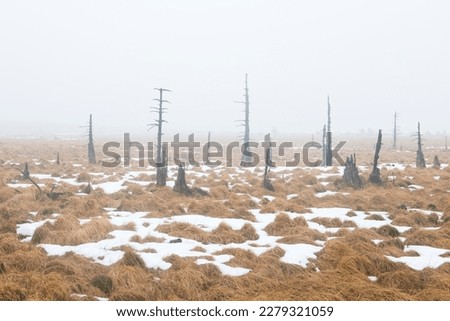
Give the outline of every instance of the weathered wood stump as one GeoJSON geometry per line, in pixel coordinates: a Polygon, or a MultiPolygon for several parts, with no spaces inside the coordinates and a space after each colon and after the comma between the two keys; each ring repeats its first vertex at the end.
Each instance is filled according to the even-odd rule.
{"type": "Polygon", "coordinates": [[[435,155],[433,162],[433,168],[438,169],[442,168],[441,167],[441,164],[437,155],[435,155]]]}
{"type": "Polygon", "coordinates": [[[270,191],[274,191],[274,187],[271,181],[268,176],[271,167],[275,167],[271,157],[270,136],[269,134],[266,142],[265,157],[265,168],[263,180],[263,187],[270,191]]]}
{"type": "Polygon", "coordinates": [[[378,137],[375,151],[373,167],[372,171],[369,177],[369,181],[374,184],[382,184],[382,182],[380,170],[378,167],[379,154],[381,149],[382,143],[382,132],[380,128],[378,135],[378,137]]]}
{"type": "Polygon", "coordinates": [[[422,149],[422,140],[420,126],[420,121],[418,124],[417,140],[418,142],[418,148],[416,156],[416,167],[419,168],[426,168],[426,164],[424,156],[422,149]]]}
{"type": "Polygon", "coordinates": [[[92,187],[90,182],[89,181],[88,185],[83,186],[80,191],[82,193],[86,194],[90,194],[92,191],[92,187]]]}
{"type": "Polygon", "coordinates": [[[177,177],[173,191],[189,196],[193,195],[192,194],[192,192],[190,189],[187,185],[185,177],[185,171],[184,166],[180,164],[178,168],[178,173],[177,177]]]}
{"type": "Polygon", "coordinates": [[[29,169],[27,161],[24,166],[24,170],[22,171],[22,175],[21,179],[26,180],[30,179],[30,174],[29,169]]]}
{"type": "Polygon", "coordinates": [[[421,150],[418,150],[416,156],[416,167],[419,168],[426,168],[426,165],[423,153],[421,150]]]}
{"type": "Polygon", "coordinates": [[[363,183],[361,177],[359,176],[358,169],[356,165],[356,155],[354,154],[349,157],[347,157],[343,176],[343,183],[347,185],[357,189],[362,187],[363,183]]]}

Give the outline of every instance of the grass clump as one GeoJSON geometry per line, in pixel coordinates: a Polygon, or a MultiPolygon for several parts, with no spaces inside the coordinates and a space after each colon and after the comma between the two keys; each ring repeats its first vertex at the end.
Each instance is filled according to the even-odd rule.
{"type": "Polygon", "coordinates": [[[113,288],[113,283],[112,279],[109,276],[102,274],[98,275],[97,275],[91,280],[92,285],[98,288],[107,295],[110,294],[113,288]]]}

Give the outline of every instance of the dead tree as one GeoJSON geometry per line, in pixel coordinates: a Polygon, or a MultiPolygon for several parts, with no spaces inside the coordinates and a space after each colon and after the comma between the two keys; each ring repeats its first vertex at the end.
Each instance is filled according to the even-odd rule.
{"type": "Polygon", "coordinates": [[[192,191],[190,189],[187,185],[185,177],[185,171],[184,167],[181,163],[178,168],[178,173],[176,181],[173,189],[174,191],[188,196],[192,195],[192,191]]]}
{"type": "Polygon", "coordinates": [[[394,114],[394,120],[393,137],[393,145],[392,147],[395,151],[397,148],[397,137],[399,130],[397,124],[398,119],[398,115],[396,111],[394,114]]]}
{"type": "Polygon", "coordinates": [[[420,127],[420,122],[418,122],[418,130],[417,134],[418,148],[416,158],[416,167],[419,168],[425,168],[426,166],[426,165],[423,152],[422,149],[422,139],[420,127]]]}
{"type": "Polygon", "coordinates": [[[29,172],[28,171],[28,165],[26,162],[24,171],[23,171],[18,168],[17,169],[21,174],[22,172],[22,178],[29,180],[30,180],[31,183],[38,189],[40,193],[43,193],[41,188],[40,187],[31,177],[29,172]]]}
{"type": "MultiPolygon", "coordinates": [[[[249,113],[249,104],[250,106],[249,97],[248,80],[248,76],[249,75],[245,74],[245,84],[244,95],[245,101],[241,102],[241,101],[236,102],[236,103],[240,103],[245,105],[244,114],[244,119],[242,120],[238,120],[238,122],[242,123],[238,125],[244,127],[243,140],[243,142],[245,150],[248,150],[250,139],[249,113]]],[[[243,154],[241,162],[241,166],[248,166],[252,161],[251,157],[247,155],[243,154]]]]}
{"type": "Polygon", "coordinates": [[[347,185],[357,189],[361,188],[363,184],[361,177],[359,176],[358,169],[356,165],[356,155],[354,154],[349,157],[347,157],[343,176],[343,182],[347,185]]]}
{"type": "Polygon", "coordinates": [[[206,164],[210,165],[210,156],[211,158],[210,154],[211,140],[211,132],[208,132],[208,138],[207,147],[206,164]]]}
{"type": "Polygon", "coordinates": [[[327,153],[326,144],[326,138],[327,136],[326,131],[326,127],[325,123],[323,127],[322,142],[322,166],[326,166],[326,157],[327,153]]]}
{"type": "Polygon", "coordinates": [[[96,164],[96,158],[94,146],[93,131],[93,124],[92,119],[92,115],[91,113],[89,123],[88,142],[88,158],[89,164],[96,164]]]}
{"type": "Polygon", "coordinates": [[[369,181],[374,184],[381,184],[382,182],[381,177],[380,170],[378,167],[379,154],[381,149],[382,143],[382,131],[380,128],[378,135],[378,137],[375,151],[373,167],[372,171],[369,177],[369,181]]]}
{"type": "Polygon", "coordinates": [[[434,156],[433,164],[433,168],[438,169],[439,169],[441,168],[441,164],[437,155],[434,156]]]}
{"type": "Polygon", "coordinates": [[[72,195],[72,193],[66,192],[55,192],[56,185],[53,185],[53,186],[50,192],[44,193],[44,192],[41,188],[29,175],[25,175],[25,172],[17,168],[18,171],[21,172],[24,177],[27,176],[27,179],[38,189],[39,193],[39,195],[44,195],[50,199],[52,200],[56,200],[62,196],[68,196],[72,195]]]}
{"type": "Polygon", "coordinates": [[[326,143],[326,153],[325,166],[332,166],[332,156],[333,158],[332,151],[332,142],[331,123],[331,108],[329,96],[328,97],[328,119],[327,124],[326,143]]]}
{"type": "Polygon", "coordinates": [[[60,156],[58,151],[56,161],[56,165],[60,165],[60,156]]]}
{"type": "Polygon", "coordinates": [[[149,129],[156,127],[158,128],[157,139],[157,158],[156,162],[157,166],[157,186],[166,186],[167,170],[167,157],[166,159],[167,149],[163,148],[162,139],[162,124],[168,122],[163,119],[163,114],[167,112],[167,108],[163,107],[163,103],[169,103],[169,101],[163,99],[163,92],[171,92],[171,90],[162,88],[153,88],[159,92],[159,98],[154,100],[159,102],[159,107],[151,107],[152,111],[158,114],[158,118],[154,120],[155,122],[151,124],[149,129]]]}
{"type": "Polygon", "coordinates": [[[272,161],[272,153],[271,146],[270,135],[269,133],[266,137],[265,159],[265,168],[263,180],[263,187],[270,191],[274,191],[274,188],[272,183],[268,176],[271,167],[274,167],[274,163],[272,161]]]}

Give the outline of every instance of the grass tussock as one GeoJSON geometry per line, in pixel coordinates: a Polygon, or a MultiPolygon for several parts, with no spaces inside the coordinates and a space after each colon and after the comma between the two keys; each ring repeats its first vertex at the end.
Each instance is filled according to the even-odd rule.
{"type": "Polygon", "coordinates": [[[17,237],[17,235],[11,233],[8,233],[4,234],[0,234],[0,256],[13,253],[18,250],[21,246],[21,245],[17,237]]]}
{"type": "Polygon", "coordinates": [[[114,228],[106,218],[97,218],[93,219],[87,223],[82,225],[78,219],[71,215],[62,215],[57,218],[54,224],[48,222],[36,229],[36,230],[32,237],[31,242],[34,244],[48,244],[71,245],[77,245],[89,242],[96,242],[108,237],[108,233],[114,230],[114,228]]]}
{"type": "Polygon", "coordinates": [[[282,212],[286,212],[305,213],[310,212],[305,207],[298,203],[296,199],[286,200],[287,199],[277,198],[276,199],[272,201],[262,205],[260,213],[274,213],[282,211],[282,212]]]}
{"type": "Polygon", "coordinates": [[[342,221],[341,219],[337,218],[332,218],[318,217],[311,220],[312,221],[316,223],[320,224],[328,228],[347,227],[357,228],[357,224],[352,221],[346,220],[342,221]]]}
{"type": "Polygon", "coordinates": [[[141,257],[134,251],[131,249],[126,249],[122,258],[118,263],[123,265],[128,266],[136,267],[145,269],[146,267],[145,263],[141,257]]]}
{"type": "Polygon", "coordinates": [[[434,213],[428,215],[415,211],[399,211],[392,214],[391,215],[393,218],[392,224],[400,226],[421,227],[433,227],[438,225],[439,217],[434,213]]]}
{"type": "Polygon", "coordinates": [[[91,182],[91,176],[86,172],[81,172],[81,173],[77,175],[76,180],[78,183],[87,182],[85,183],[91,182]]]}
{"type": "Polygon", "coordinates": [[[109,271],[108,275],[111,279],[113,284],[113,288],[109,296],[110,300],[120,301],[139,300],[161,300],[163,297],[163,290],[155,277],[154,273],[149,270],[136,266],[132,266],[120,264],[116,264],[109,271]]]}
{"type": "Polygon", "coordinates": [[[383,225],[383,226],[373,229],[380,235],[386,237],[398,237],[400,236],[400,232],[394,227],[390,225],[383,225]]]}
{"type": "Polygon", "coordinates": [[[277,236],[293,235],[297,234],[294,230],[299,227],[307,227],[308,225],[306,221],[303,217],[298,217],[291,219],[289,215],[285,213],[280,213],[276,215],[276,216],[273,222],[267,225],[264,230],[270,235],[277,236]]]}
{"type": "Polygon", "coordinates": [[[134,235],[134,236],[130,238],[130,242],[134,242],[143,244],[148,243],[161,243],[165,242],[165,239],[149,235],[148,235],[143,238],[138,235],[134,235]]]}
{"type": "Polygon", "coordinates": [[[447,224],[441,228],[437,230],[426,230],[412,229],[406,233],[406,238],[405,245],[422,245],[440,248],[445,249],[450,249],[450,227],[449,223],[445,223],[447,224]]]}
{"type": "Polygon", "coordinates": [[[235,217],[233,212],[221,202],[208,200],[192,200],[188,205],[188,213],[208,215],[212,217],[221,218],[233,218],[235,217]]]}
{"type": "Polygon", "coordinates": [[[384,217],[378,214],[371,214],[367,216],[366,215],[365,220],[370,220],[383,221],[385,220],[384,217]]]}
{"type": "Polygon", "coordinates": [[[388,260],[382,252],[383,251],[371,241],[373,231],[362,231],[357,230],[348,233],[345,237],[333,240],[327,242],[326,246],[318,253],[316,263],[321,271],[334,271],[346,274],[350,273],[357,274],[362,274],[366,276],[373,275],[377,276],[382,273],[395,271],[403,269],[403,265],[388,260]]]}
{"type": "Polygon", "coordinates": [[[100,275],[96,275],[92,280],[92,285],[98,288],[103,292],[106,294],[112,293],[111,292],[113,288],[113,283],[112,279],[108,276],[103,274],[98,274],[100,275]]]}
{"type": "Polygon", "coordinates": [[[402,291],[407,293],[414,294],[420,291],[425,287],[424,282],[425,280],[421,277],[420,273],[411,269],[405,270],[395,271],[388,273],[384,273],[379,276],[377,282],[384,287],[398,289],[402,291]]]}
{"type": "Polygon", "coordinates": [[[312,244],[316,244],[315,240],[326,240],[326,236],[316,230],[310,229],[305,219],[301,216],[291,219],[288,214],[284,213],[280,213],[275,217],[274,221],[266,226],[264,230],[270,235],[275,236],[281,236],[283,237],[276,242],[280,243],[289,244],[294,244],[297,240],[299,244],[300,243],[312,244]]]}
{"type": "Polygon", "coordinates": [[[257,258],[258,258],[253,252],[246,250],[235,248],[228,248],[215,253],[213,254],[218,255],[232,255],[233,257],[228,263],[227,261],[227,265],[234,267],[242,267],[250,269],[254,269],[257,265],[257,258]]]}
{"type": "Polygon", "coordinates": [[[25,289],[16,283],[14,282],[6,281],[8,282],[1,282],[0,285],[0,301],[23,301],[27,299],[27,293],[26,289],[25,289]]]}
{"type": "Polygon", "coordinates": [[[217,228],[210,232],[206,232],[195,226],[187,223],[181,223],[177,222],[175,223],[160,225],[157,229],[158,232],[165,233],[171,236],[192,239],[205,244],[212,243],[219,244],[242,243],[249,240],[257,240],[259,236],[253,226],[247,223],[239,230],[234,230],[228,225],[224,223],[219,224],[217,228]]]}
{"type": "Polygon", "coordinates": [[[173,254],[165,260],[172,264],[172,268],[163,273],[160,285],[166,292],[167,297],[173,300],[186,300],[190,299],[199,300],[206,300],[208,295],[208,291],[211,286],[216,283],[218,278],[221,278],[221,274],[218,268],[212,264],[208,264],[197,266],[192,259],[186,258],[182,258],[173,254]]]}

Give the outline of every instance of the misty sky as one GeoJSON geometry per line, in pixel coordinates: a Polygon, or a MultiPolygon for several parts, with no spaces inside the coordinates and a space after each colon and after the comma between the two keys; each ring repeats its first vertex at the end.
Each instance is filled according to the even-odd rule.
{"type": "Polygon", "coordinates": [[[153,1],[83,0],[1,0],[0,9],[0,133],[82,133],[90,113],[94,115],[97,131],[107,133],[145,133],[153,117],[149,109],[158,94],[151,88],[164,87],[174,91],[165,97],[172,102],[167,118],[169,130],[195,132],[204,131],[239,132],[234,121],[243,117],[242,106],[233,102],[242,99],[245,73],[249,75],[252,132],[268,132],[274,128],[283,133],[319,133],[326,120],[327,94],[331,96],[333,128],[337,132],[358,131],[362,128],[384,129],[386,133],[391,132],[394,111],[400,112],[399,123],[403,134],[410,134],[420,119],[424,131],[450,131],[450,1],[385,1],[346,1],[228,0],[224,1],[168,0],[153,1]]]}

